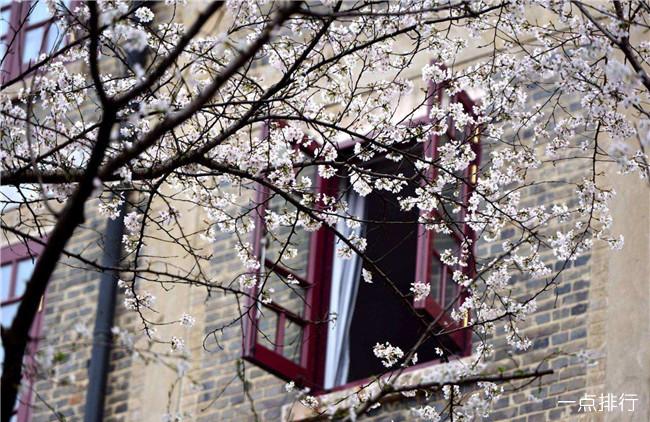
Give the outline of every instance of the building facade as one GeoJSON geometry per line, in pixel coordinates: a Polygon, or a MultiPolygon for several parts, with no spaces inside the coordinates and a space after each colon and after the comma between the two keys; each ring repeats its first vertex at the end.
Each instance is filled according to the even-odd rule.
{"type": "MultiPolygon", "coordinates": [[[[511,279],[514,296],[544,290],[537,299],[538,307],[527,323],[525,333],[534,341],[529,352],[510,353],[504,330],[497,331],[494,355],[485,371],[492,374],[522,370],[553,370],[526,387],[509,392],[509,386],[494,406],[489,420],[518,421],[572,420],[650,421],[650,326],[644,323],[650,318],[650,191],[644,181],[617,174],[613,165],[603,164],[602,177],[619,193],[613,208],[615,230],[625,235],[625,249],[613,253],[604,244],[570,262],[553,284],[544,289],[545,279],[511,279]],[[597,407],[612,394],[618,398],[616,408],[597,407]],[[594,409],[581,406],[593,399],[594,409]]],[[[287,299],[269,314],[282,319],[269,322],[258,316],[240,318],[241,302],[203,286],[173,285],[152,282],[146,289],[156,297],[155,308],[159,314],[176,318],[182,323],[156,327],[158,337],[182,339],[184,350],[170,351],[169,345],[150,340],[137,314],[127,308],[129,296],[125,289],[118,289],[103,413],[105,421],[218,420],[246,421],[315,420],[314,412],[301,403],[295,392],[287,392],[287,382],[316,372],[321,379],[327,378],[327,329],[306,333],[292,313],[309,312],[310,306],[331,306],[331,298],[324,296],[321,302],[293,303],[287,290],[287,299]],[[184,320],[179,309],[189,309],[192,321],[184,320]],[[268,352],[259,353],[266,338],[268,352]],[[306,352],[312,354],[312,361],[305,361],[306,352]],[[250,338],[253,330],[258,330],[257,338],[250,338]]],[[[98,210],[102,201],[95,199],[86,206],[87,219],[66,248],[70,255],[61,260],[50,282],[32,333],[37,340],[28,352],[40,374],[27,378],[16,415],[18,421],[82,420],[87,411],[88,367],[92,357],[93,335],[102,274],[73,258],[77,254],[94,263],[103,260],[108,233],[107,220],[98,210]]],[[[26,245],[4,230],[2,240],[2,324],[7,324],[25,281],[48,233],[33,233],[34,240],[26,245]]],[[[360,382],[375,369],[363,367],[365,358],[352,356],[347,378],[334,375],[327,391],[314,390],[320,411],[332,406],[331,415],[359,401],[360,382]]],[[[196,247],[211,254],[211,270],[222,280],[239,278],[241,269],[235,237],[220,233],[212,243],[197,238],[196,247]]],[[[298,258],[306,274],[286,274],[306,284],[321,276],[319,285],[332,289],[333,280],[343,279],[350,269],[335,270],[333,258],[328,269],[309,260],[322,260],[333,251],[331,242],[319,249],[307,245],[307,238],[298,258]]],[[[190,273],[193,262],[180,245],[151,241],[145,247],[152,268],[174,268],[180,273],[190,273]]],[[[364,417],[367,421],[414,420],[410,409],[423,402],[422,396],[397,395],[388,397],[364,417]]],[[[403,271],[424,274],[437,245],[422,249],[418,239],[390,265],[403,271]]],[[[458,362],[424,356],[423,362],[407,370],[404,383],[436,380],[458,362]]],[[[589,169],[570,161],[542,168],[527,175],[534,180],[555,177],[567,180],[579,180],[589,169]]],[[[523,202],[540,205],[573,196],[573,190],[564,185],[556,188],[527,188],[522,194],[523,202]]],[[[502,242],[517,239],[518,231],[511,227],[495,242],[478,241],[475,253],[484,260],[502,252],[502,242]]],[[[205,217],[202,210],[178,204],[185,231],[198,232],[205,217]]],[[[451,339],[461,362],[477,352],[478,340],[464,335],[451,339]]],[[[29,209],[4,209],[3,225],[29,217],[29,209]]],[[[190,7],[175,11],[177,20],[191,22],[197,11],[190,7]]],[[[262,262],[276,253],[256,239],[262,262]]],[[[531,89],[530,102],[544,101],[544,92],[531,89]]],[[[487,157],[492,145],[480,144],[476,151],[487,157]]],[[[157,16],[165,16],[165,5],[156,3],[157,16]]],[[[445,285],[440,283],[439,300],[444,302],[445,285]]],[[[374,242],[384,248],[394,237],[374,242]]],[[[15,75],[19,66],[15,58],[10,62],[15,75]]],[[[423,92],[415,88],[413,105],[423,92]]],[[[409,77],[421,86],[419,73],[409,77]]],[[[153,203],[154,209],[164,210],[163,204],[153,203]]],[[[368,332],[367,342],[376,342],[368,332]]],[[[364,312],[356,308],[357,319],[364,312]]]]}

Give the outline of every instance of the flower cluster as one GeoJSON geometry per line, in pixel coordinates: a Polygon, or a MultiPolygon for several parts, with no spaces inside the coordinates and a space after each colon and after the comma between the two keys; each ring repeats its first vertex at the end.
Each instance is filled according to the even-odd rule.
{"type": "Polygon", "coordinates": [[[419,301],[425,299],[430,293],[431,289],[431,285],[427,283],[419,282],[413,282],[409,290],[413,293],[415,301],[419,301]]]}
{"type": "Polygon", "coordinates": [[[387,342],[384,344],[377,343],[373,348],[373,352],[376,357],[382,360],[382,364],[386,367],[389,368],[395,365],[398,361],[404,357],[404,353],[399,347],[393,346],[387,342]]]}

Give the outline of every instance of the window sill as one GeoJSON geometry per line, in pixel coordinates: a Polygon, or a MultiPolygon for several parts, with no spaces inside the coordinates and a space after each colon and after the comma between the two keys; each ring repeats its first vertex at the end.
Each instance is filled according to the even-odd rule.
{"type": "MultiPolygon", "coordinates": [[[[328,420],[330,416],[337,412],[349,409],[351,405],[359,403],[363,397],[373,396],[379,391],[378,383],[374,382],[369,385],[366,379],[339,387],[333,391],[315,395],[320,405],[317,409],[312,409],[302,404],[297,400],[292,403],[284,405],[281,410],[282,421],[291,422],[308,422],[320,420],[328,420]]],[[[476,356],[469,355],[447,363],[440,363],[436,360],[420,364],[405,370],[394,385],[401,387],[416,386],[424,383],[447,379],[445,375],[451,372],[453,366],[466,364],[475,361],[476,356]]],[[[400,393],[393,393],[385,396],[378,402],[382,404],[396,401],[408,398],[400,393]]]]}

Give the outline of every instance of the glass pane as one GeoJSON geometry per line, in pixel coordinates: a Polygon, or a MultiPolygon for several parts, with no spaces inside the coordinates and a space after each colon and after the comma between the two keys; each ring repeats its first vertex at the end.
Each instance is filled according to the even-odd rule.
{"type": "Polygon", "coordinates": [[[274,311],[266,307],[259,307],[258,323],[257,342],[262,345],[272,350],[276,349],[275,341],[276,337],[278,316],[274,311]]]}
{"type": "Polygon", "coordinates": [[[462,213],[464,201],[465,178],[463,172],[454,172],[455,180],[451,183],[447,183],[441,192],[443,199],[441,202],[441,212],[443,220],[446,221],[458,223],[462,222],[462,213]]]}
{"type": "Polygon", "coordinates": [[[49,12],[45,0],[38,0],[32,3],[31,7],[29,11],[28,20],[29,24],[37,23],[46,20],[51,16],[49,12]]]}
{"type": "Polygon", "coordinates": [[[9,29],[10,21],[10,8],[1,11],[0,14],[0,37],[5,35],[9,29]]]}
{"type": "MultiPolygon", "coordinates": [[[[452,179],[443,186],[441,194],[443,198],[441,202],[440,210],[442,218],[446,221],[462,221],[461,213],[455,212],[465,201],[464,193],[466,181],[466,170],[460,171],[443,172],[440,168],[438,171],[439,176],[444,174],[445,177],[452,179]]],[[[449,143],[449,137],[445,136],[439,139],[438,147],[438,162],[446,169],[452,169],[442,158],[452,156],[453,157],[457,155],[455,152],[450,153],[447,149],[447,145],[452,146],[449,143]],[[442,155],[444,152],[444,157],[442,155]]],[[[458,151],[455,147],[453,151],[458,151]]]]}
{"type": "Polygon", "coordinates": [[[453,255],[458,256],[459,250],[459,243],[456,237],[450,234],[448,234],[437,232],[434,236],[434,246],[438,253],[442,255],[446,250],[450,249],[453,255]]]}
{"type": "Polygon", "coordinates": [[[44,52],[49,54],[56,51],[58,42],[61,36],[61,32],[59,27],[57,23],[52,23],[49,27],[45,44],[44,52]]]}
{"type": "MultiPolygon", "coordinates": [[[[431,295],[439,304],[443,299],[442,294],[444,288],[444,299],[445,303],[440,305],[446,305],[453,299],[455,284],[452,279],[452,273],[446,265],[442,264],[437,256],[434,253],[432,257],[431,276],[431,295]],[[442,275],[444,270],[447,272],[447,286],[443,285],[445,281],[442,275]]],[[[451,256],[458,257],[460,251],[457,239],[452,235],[438,232],[434,234],[434,247],[437,253],[441,256],[447,255],[447,250],[451,250],[451,256]]]]}
{"type": "Polygon", "coordinates": [[[442,281],[441,279],[442,269],[443,268],[437,256],[433,255],[432,256],[431,272],[430,285],[431,287],[430,292],[431,296],[436,302],[440,302],[441,285],[442,281]]]}
{"type": "Polygon", "coordinates": [[[1,285],[1,300],[4,301],[10,298],[11,276],[12,264],[8,264],[1,267],[1,278],[2,276],[1,285]]]}
{"type": "Polygon", "coordinates": [[[287,358],[298,364],[300,364],[301,353],[303,341],[303,330],[301,326],[286,318],[285,323],[285,329],[284,342],[283,355],[287,358]]]}
{"type": "MultiPolygon", "coordinates": [[[[305,230],[299,220],[305,216],[300,214],[293,203],[277,195],[272,195],[267,204],[267,219],[269,215],[279,220],[272,225],[267,226],[267,259],[279,264],[302,278],[306,278],[309,257],[310,233],[305,230]]],[[[296,175],[296,190],[292,196],[297,202],[308,200],[315,191],[315,167],[311,166],[304,169],[299,169],[296,175]]],[[[313,203],[307,203],[307,207],[313,207],[313,203]]]]}
{"type": "MultiPolygon", "coordinates": [[[[310,235],[300,227],[293,227],[296,220],[295,208],[287,211],[293,216],[288,224],[279,226],[274,230],[267,233],[266,239],[267,243],[266,258],[272,262],[285,268],[302,278],[306,278],[308,266],[310,235]]],[[[284,214],[288,208],[293,207],[286,204],[282,208],[281,214],[284,214]]],[[[279,207],[273,210],[278,211],[279,207]]]]}
{"type": "Polygon", "coordinates": [[[8,326],[11,324],[16,313],[19,305],[19,301],[15,303],[10,305],[2,306],[1,311],[2,311],[1,320],[3,326],[8,326]]]}
{"type": "Polygon", "coordinates": [[[283,308],[292,313],[299,316],[304,316],[306,289],[298,285],[291,279],[283,276],[273,271],[267,270],[263,280],[263,291],[268,292],[272,301],[283,308]]]}
{"type": "MultiPolygon", "coordinates": [[[[467,201],[466,193],[467,187],[469,168],[462,170],[455,170],[444,172],[439,169],[438,174],[439,177],[443,175],[449,181],[443,186],[441,194],[444,200],[440,201],[440,205],[439,209],[443,220],[448,221],[460,222],[463,221],[463,210],[467,201]]],[[[453,160],[462,153],[464,149],[463,145],[467,145],[470,141],[470,134],[457,132],[455,137],[457,142],[450,143],[450,139],[447,135],[439,138],[437,148],[437,160],[438,164],[447,169],[452,169],[448,160],[453,160]]]]}
{"type": "Polygon", "coordinates": [[[38,57],[40,53],[45,29],[46,29],[46,26],[43,26],[30,30],[26,32],[25,40],[25,44],[23,48],[23,62],[26,63],[35,61],[38,57]]]}
{"type": "Polygon", "coordinates": [[[16,284],[15,297],[20,297],[24,292],[26,285],[30,278],[35,264],[31,259],[26,259],[18,262],[17,267],[16,284]]]}
{"type": "Polygon", "coordinates": [[[456,300],[456,296],[458,292],[457,288],[457,284],[452,280],[452,274],[448,271],[445,283],[445,300],[444,304],[445,310],[453,301],[454,308],[458,306],[458,301],[456,300]]]}

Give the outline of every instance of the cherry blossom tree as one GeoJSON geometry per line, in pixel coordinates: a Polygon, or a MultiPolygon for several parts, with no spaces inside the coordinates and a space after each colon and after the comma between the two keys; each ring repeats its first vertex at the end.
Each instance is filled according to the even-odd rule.
{"type": "MultiPolygon", "coordinates": [[[[154,338],[156,324],[146,314],[156,303],[141,281],[189,285],[241,299],[240,311],[231,324],[242,323],[256,303],[274,301],[274,291],[265,288],[265,275],[251,237],[263,225],[280,264],[299,255],[298,238],[324,229],[336,236],[339,257],[361,256],[365,282],[392,284],[379,262],[366,254],[367,238],[352,229],[372,221],[354,213],[345,194],[315,190],[314,180],[349,180],[349,191],[361,197],[378,193],[412,215],[425,231],[460,234],[460,253],[444,250],[440,259],[455,270],[452,279],[461,289],[445,312],[473,331],[480,344],[470,364],[453,366],[445,377],[419,386],[402,386],[399,375],[417,360],[416,347],[407,351],[389,343],[378,343],[372,352],[385,364],[385,376],[368,385],[368,394],[345,410],[343,417],[361,416],[387,395],[438,392],[448,404],[443,415],[430,406],[413,409],[420,418],[466,420],[487,413],[491,402],[501,396],[501,381],[534,380],[550,371],[485,374],[482,366],[494,350],[490,340],[497,327],[505,327],[509,346],[520,351],[531,346],[519,327],[536,308],[536,296],[555,287],[564,268],[599,241],[619,250],[624,240],[613,232],[609,204],[616,194],[599,178],[606,167],[647,179],[650,78],[647,73],[650,44],[646,37],[650,7],[645,1],[599,3],[575,1],[532,1],[278,2],[233,0],[185,5],[197,9],[195,20],[182,26],[171,13],[158,16],[157,7],[113,1],[64,4],[48,3],[61,30],[55,46],[17,74],[3,76],[1,103],[1,168],[5,207],[18,206],[25,210],[18,222],[3,218],[2,231],[25,241],[42,242],[44,247],[11,327],[2,327],[5,361],[2,376],[2,421],[8,421],[15,402],[31,323],[57,263],[65,256],[102,271],[119,270],[126,307],[139,314],[142,332],[154,338]],[[126,205],[123,245],[126,255],[119,268],[107,268],[65,248],[72,236],[81,232],[92,200],[106,218],[115,219],[126,205]],[[235,237],[242,270],[236,279],[221,279],[210,266],[210,245],[223,235],[235,237]],[[193,260],[192,269],[155,269],[144,251],[155,240],[180,245],[193,260]],[[528,188],[569,185],[574,196],[532,206],[523,199],[528,188]],[[524,297],[512,297],[508,283],[513,277],[542,278],[544,286],[524,297]],[[189,205],[201,208],[206,217],[200,232],[188,232],[179,209],[189,205]],[[549,176],[543,170],[569,160],[585,171],[567,178],[549,176]],[[500,243],[501,253],[478,257],[475,246],[482,242],[500,243]],[[457,133],[432,154],[431,139],[452,132],[457,133]],[[462,92],[473,98],[471,107],[442,98],[453,98],[462,92]],[[516,229],[517,241],[498,242],[506,227],[516,229]],[[475,169],[478,151],[471,143],[478,137],[483,158],[475,169]],[[532,89],[545,93],[540,103],[529,99],[532,89]],[[380,159],[396,164],[383,168],[368,164],[380,159]],[[467,192],[466,201],[460,201],[458,192],[467,192]],[[282,207],[267,206],[281,200],[282,207]]],[[[430,295],[430,284],[414,279],[409,293],[391,289],[425,328],[418,343],[449,334],[411,304],[430,295]]],[[[308,392],[290,384],[304,404],[326,413],[308,392]]],[[[183,325],[194,324],[189,309],[178,309],[183,325]]],[[[174,351],[183,347],[183,338],[164,339],[174,351]]]]}

